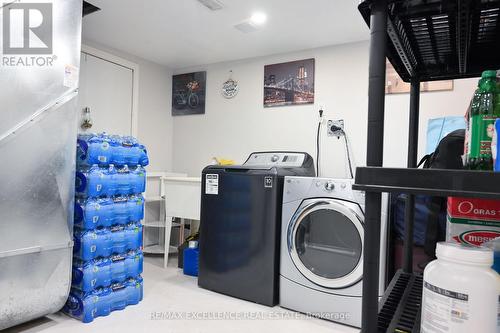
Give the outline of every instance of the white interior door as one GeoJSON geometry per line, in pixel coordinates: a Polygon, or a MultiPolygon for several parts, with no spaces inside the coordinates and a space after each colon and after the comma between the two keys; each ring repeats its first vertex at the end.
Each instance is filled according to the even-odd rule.
{"type": "Polygon", "coordinates": [[[109,134],[132,135],[133,107],[133,70],[110,61],[82,52],[80,72],[79,107],[83,116],[83,109],[89,107],[93,125],[90,129],[84,130],[79,126],[80,132],[86,131],[94,133],[105,132],[109,134]]]}

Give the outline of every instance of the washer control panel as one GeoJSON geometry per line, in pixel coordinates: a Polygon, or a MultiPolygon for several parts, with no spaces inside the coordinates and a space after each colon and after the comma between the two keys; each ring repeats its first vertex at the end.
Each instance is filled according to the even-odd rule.
{"type": "Polygon", "coordinates": [[[314,184],[315,184],[315,187],[328,193],[335,192],[352,191],[351,186],[353,181],[349,180],[344,181],[340,179],[331,180],[325,179],[317,179],[314,184]]]}
{"type": "Polygon", "coordinates": [[[288,152],[262,152],[258,153],[252,153],[245,163],[243,165],[250,166],[267,166],[290,167],[301,167],[304,162],[306,157],[304,153],[288,152]]]}
{"type": "Polygon", "coordinates": [[[335,183],[331,182],[332,181],[327,181],[324,186],[326,191],[330,192],[334,190],[335,188],[335,183]]]}

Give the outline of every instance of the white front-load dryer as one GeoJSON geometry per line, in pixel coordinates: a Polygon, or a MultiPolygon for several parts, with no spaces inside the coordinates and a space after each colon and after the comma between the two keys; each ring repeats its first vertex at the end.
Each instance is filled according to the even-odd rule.
{"type": "MultiPolygon", "coordinates": [[[[298,177],[286,177],[284,185],[282,215],[280,278],[280,306],[290,309],[355,327],[361,327],[362,280],[363,274],[363,252],[369,250],[364,248],[364,193],[352,189],[353,180],[298,177]]],[[[381,240],[379,296],[384,293],[387,219],[387,201],[383,200],[381,240]]]]}

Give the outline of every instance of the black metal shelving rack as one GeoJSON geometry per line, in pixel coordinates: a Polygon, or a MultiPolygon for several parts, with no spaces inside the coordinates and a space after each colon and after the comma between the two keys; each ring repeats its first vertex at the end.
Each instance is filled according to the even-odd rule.
{"type": "Polygon", "coordinates": [[[369,73],[368,138],[367,167],[357,168],[354,189],[366,191],[365,220],[365,248],[370,250],[364,252],[364,273],[362,319],[362,333],[397,332],[420,332],[420,313],[422,286],[422,277],[412,273],[412,249],[415,194],[425,194],[437,196],[456,196],[490,198],[500,198],[500,173],[427,169],[423,170],[416,169],[417,155],[420,82],[477,77],[486,69],[500,69],[500,0],[363,0],[358,8],[371,31],[369,73]],[[408,155],[408,169],[382,168],[383,156],[384,110],[386,56],[403,80],[411,83],[408,155]],[[379,304],[378,296],[381,196],[382,192],[408,193],[405,216],[404,264],[389,286],[379,304]]]}

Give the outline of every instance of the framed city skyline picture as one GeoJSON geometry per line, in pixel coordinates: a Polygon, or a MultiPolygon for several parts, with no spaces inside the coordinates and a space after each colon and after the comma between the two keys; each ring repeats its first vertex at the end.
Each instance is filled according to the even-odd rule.
{"type": "Polygon", "coordinates": [[[293,105],[310,104],[314,103],[315,59],[308,59],[270,65],[266,65],[264,69],[264,107],[271,107],[293,105]]]}
{"type": "Polygon", "coordinates": [[[188,73],[173,76],[172,89],[172,115],[175,116],[182,115],[205,114],[206,80],[206,71],[201,72],[188,73]]]}

